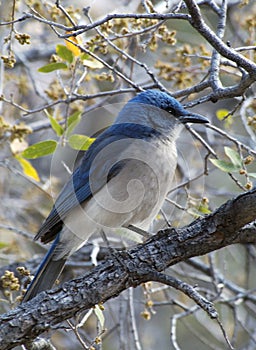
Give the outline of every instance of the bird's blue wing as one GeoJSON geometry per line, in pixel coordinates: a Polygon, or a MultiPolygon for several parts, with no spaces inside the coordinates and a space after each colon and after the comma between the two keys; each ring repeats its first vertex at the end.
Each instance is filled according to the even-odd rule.
{"type": "Polygon", "coordinates": [[[46,243],[54,239],[57,234],[61,229],[63,224],[63,220],[71,210],[82,203],[87,200],[103,186],[112,178],[117,175],[125,164],[124,160],[114,163],[122,152],[123,148],[127,147],[127,142],[123,143],[118,143],[116,147],[110,147],[109,153],[105,152],[100,155],[102,151],[107,149],[109,145],[114,145],[115,142],[124,139],[146,139],[157,135],[155,130],[145,126],[131,123],[124,124],[114,124],[108,129],[103,132],[91,146],[82,160],[81,165],[77,168],[60,193],[54,205],[52,210],[35,237],[35,239],[41,238],[42,242],[46,243]],[[90,179],[93,179],[93,191],[91,188],[90,179]]]}
{"type": "Polygon", "coordinates": [[[65,185],[61,191],[50,213],[42,225],[34,239],[36,240],[41,238],[42,242],[46,243],[54,239],[56,235],[61,229],[63,224],[63,220],[69,211],[83,201],[90,197],[91,193],[89,187],[82,183],[80,177],[79,169],[78,167],[65,185]]]}

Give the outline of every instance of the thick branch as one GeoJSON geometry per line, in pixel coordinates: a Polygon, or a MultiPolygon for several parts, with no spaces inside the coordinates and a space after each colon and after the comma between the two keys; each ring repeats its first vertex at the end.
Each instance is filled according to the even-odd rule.
{"type": "Polygon", "coordinates": [[[30,302],[22,304],[14,310],[0,317],[0,341],[2,350],[10,349],[27,341],[31,341],[37,336],[57,324],[73,316],[78,312],[92,307],[96,304],[106,301],[116,296],[129,287],[135,287],[149,280],[152,275],[151,271],[162,271],[170,266],[194,256],[202,255],[235,243],[256,243],[256,237],[253,230],[240,230],[247,224],[254,221],[256,217],[255,207],[256,203],[256,189],[238,196],[234,199],[227,202],[213,213],[181,229],[168,229],[159,232],[144,243],[126,251],[118,253],[96,267],[89,273],[82,277],[66,283],[52,291],[41,293],[30,302]]]}

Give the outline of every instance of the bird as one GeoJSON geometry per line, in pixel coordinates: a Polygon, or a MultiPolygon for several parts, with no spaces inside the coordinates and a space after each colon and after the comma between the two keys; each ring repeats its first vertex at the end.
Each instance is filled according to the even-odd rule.
{"type": "Polygon", "coordinates": [[[40,228],[34,239],[40,239],[44,244],[54,241],[42,261],[23,298],[23,302],[29,301],[41,292],[51,289],[64,268],[65,262],[72,254],[83,246],[91,235],[103,231],[132,227],[147,231],[162,206],[171,186],[177,163],[176,141],[182,128],[182,124],[189,123],[208,123],[208,119],[201,115],[186,110],[181,103],[168,93],[155,89],[149,89],[139,93],[124,105],[113,124],[100,134],[85,153],[80,164],[63,187],[54,204],[52,209],[40,228]]]}

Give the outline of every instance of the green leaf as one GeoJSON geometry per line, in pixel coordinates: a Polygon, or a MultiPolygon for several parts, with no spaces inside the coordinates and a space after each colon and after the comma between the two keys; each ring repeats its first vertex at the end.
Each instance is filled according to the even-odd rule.
{"type": "Polygon", "coordinates": [[[104,328],[105,318],[103,312],[99,306],[97,305],[95,305],[94,312],[97,318],[98,319],[100,324],[102,328],[104,328]]]}
{"type": "Polygon", "coordinates": [[[38,71],[43,73],[47,73],[57,70],[62,69],[66,69],[67,67],[68,66],[64,63],[58,62],[54,62],[56,63],[51,63],[44,66],[38,69],[38,71]]]}
{"type": "Polygon", "coordinates": [[[210,159],[211,162],[217,167],[221,170],[225,172],[236,172],[240,170],[240,167],[235,166],[233,163],[222,160],[214,159],[210,159]]]}
{"type": "Polygon", "coordinates": [[[35,159],[40,157],[45,156],[52,154],[55,150],[57,146],[57,142],[53,140],[46,140],[48,141],[43,141],[32,145],[22,152],[22,156],[29,159],[35,159]]]}
{"type": "Polygon", "coordinates": [[[56,119],[49,114],[48,113],[48,117],[50,121],[52,128],[55,132],[57,136],[61,136],[63,134],[64,130],[62,126],[56,121],[56,119]]]}
{"type": "Polygon", "coordinates": [[[68,127],[72,126],[70,125],[76,122],[77,123],[79,123],[81,119],[81,112],[79,111],[74,112],[71,116],[68,117],[67,123],[68,127]]]}
{"type": "Polygon", "coordinates": [[[90,58],[91,56],[90,55],[86,53],[82,53],[80,57],[82,61],[83,60],[86,60],[90,58]]]}
{"type": "Polygon", "coordinates": [[[210,211],[206,206],[202,205],[201,204],[198,208],[198,211],[203,214],[210,214],[211,213],[211,209],[210,211]]]}
{"type": "Polygon", "coordinates": [[[58,56],[69,63],[72,63],[74,56],[73,54],[66,46],[62,45],[57,45],[56,48],[56,52],[58,56]]]}
{"type": "Polygon", "coordinates": [[[74,134],[70,136],[68,140],[70,147],[76,150],[82,150],[86,151],[94,141],[95,139],[84,135],[74,134]]]}
{"type": "Polygon", "coordinates": [[[0,242],[0,249],[1,249],[5,248],[9,246],[9,243],[5,242],[0,242]]]}
{"type": "Polygon", "coordinates": [[[235,166],[240,169],[242,166],[242,161],[241,157],[238,152],[237,152],[231,148],[228,147],[224,147],[225,153],[230,159],[234,166],[235,166]]]}
{"type": "Polygon", "coordinates": [[[247,175],[250,177],[256,178],[256,173],[248,173],[247,175]]]}
{"type": "Polygon", "coordinates": [[[78,125],[81,120],[81,113],[80,111],[76,111],[76,112],[72,114],[72,115],[68,117],[67,124],[66,136],[69,136],[77,125],[78,125]]]}

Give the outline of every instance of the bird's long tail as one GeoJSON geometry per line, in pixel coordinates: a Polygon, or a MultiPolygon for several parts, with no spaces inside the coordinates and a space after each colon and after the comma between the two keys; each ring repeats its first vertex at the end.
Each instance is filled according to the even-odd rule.
{"type": "Polygon", "coordinates": [[[29,286],[23,298],[22,302],[26,302],[33,298],[39,293],[45,290],[51,289],[54,283],[60,274],[66,262],[66,258],[62,258],[58,260],[53,260],[54,254],[59,240],[57,236],[50,249],[45,256],[38,269],[35,276],[29,286]]]}

